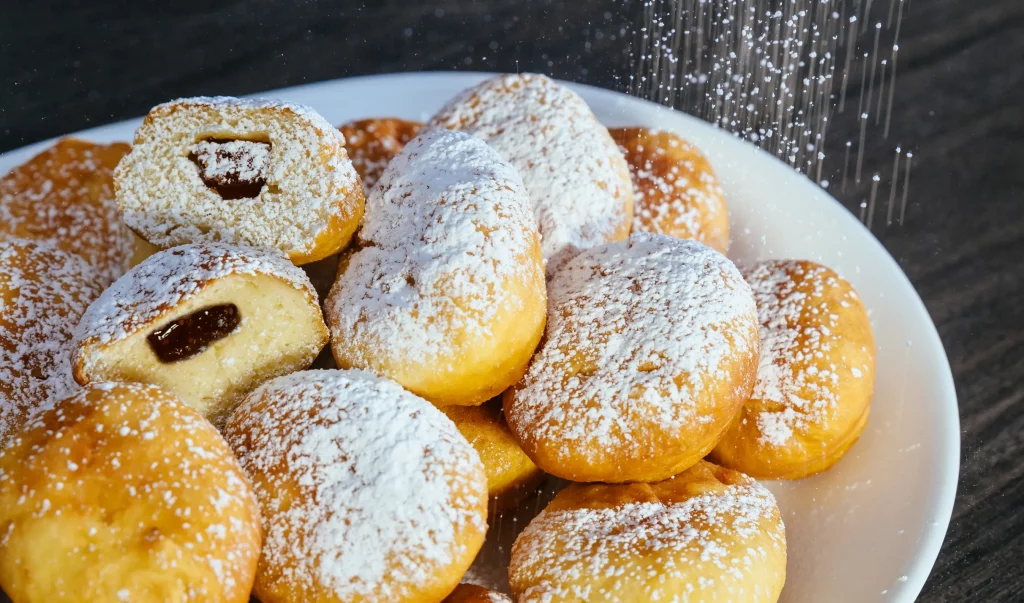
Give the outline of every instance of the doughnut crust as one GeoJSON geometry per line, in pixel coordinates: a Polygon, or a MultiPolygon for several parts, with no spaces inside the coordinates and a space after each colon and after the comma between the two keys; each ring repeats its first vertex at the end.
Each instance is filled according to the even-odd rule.
{"type": "Polygon", "coordinates": [[[70,359],[72,334],[86,308],[101,292],[101,279],[86,261],[47,242],[11,239],[0,242],[0,447],[34,415],[46,410],[77,387],[72,379],[70,359]]]}
{"type": "Polygon", "coordinates": [[[460,406],[446,406],[440,408],[479,454],[487,475],[489,497],[493,500],[498,511],[514,507],[543,479],[543,474],[522,450],[511,433],[505,420],[498,399],[476,407],[460,406]]]}
{"type": "Polygon", "coordinates": [[[809,261],[770,260],[758,263],[744,272],[758,305],[762,355],[753,394],[711,455],[715,461],[762,479],[800,479],[829,469],[852,447],[867,424],[873,390],[875,370],[875,345],[867,311],[851,285],[829,268],[809,261]]]}
{"type": "Polygon", "coordinates": [[[727,252],[729,241],[728,213],[723,193],[708,160],[697,147],[673,133],[643,127],[611,128],[611,135],[623,152],[629,165],[635,191],[635,204],[632,232],[654,232],[698,241],[723,253],[727,252]]]}
{"type": "Polygon", "coordinates": [[[431,404],[391,382],[362,371],[329,371],[299,372],[270,381],[249,395],[228,421],[224,434],[253,483],[267,530],[253,593],[263,603],[309,602],[336,603],[439,603],[452,591],[480,549],[486,530],[487,501],[486,478],[478,455],[447,418],[431,404]]]}
{"type": "Polygon", "coordinates": [[[503,594],[490,590],[480,586],[469,584],[460,584],[442,603],[512,603],[512,600],[503,594]]]}
{"type": "Polygon", "coordinates": [[[295,264],[305,264],[336,254],[349,243],[363,211],[364,190],[346,153],[342,134],[308,107],[269,101],[244,100],[227,97],[197,97],[169,102],[153,108],[135,134],[132,150],[115,170],[116,197],[127,224],[149,242],[163,248],[189,243],[216,242],[243,244],[284,251],[295,264]]]}
{"type": "Polygon", "coordinates": [[[463,133],[439,130],[416,137],[391,162],[369,198],[356,249],[342,255],[338,278],[325,304],[333,354],[340,368],[361,368],[396,381],[409,390],[438,405],[479,405],[519,380],[544,330],[546,295],[539,236],[522,182],[514,169],[484,143],[463,133]]]}
{"type": "Polygon", "coordinates": [[[388,164],[402,149],[405,145],[417,135],[422,127],[423,123],[395,118],[369,118],[347,122],[340,127],[346,142],[346,149],[355,169],[360,177],[367,196],[380,178],[388,164]]]}
{"type": "Polygon", "coordinates": [[[155,384],[167,388],[218,425],[245,394],[270,378],[308,367],[329,339],[314,289],[307,276],[280,252],[213,243],[180,246],[157,253],[124,275],[88,308],[75,334],[73,362],[74,377],[81,385],[96,381],[129,381],[155,384]]]}
{"type": "Polygon", "coordinates": [[[99,144],[66,137],[14,169],[0,180],[0,236],[16,237],[51,242],[65,251],[81,256],[94,267],[104,286],[111,283],[127,269],[135,247],[135,237],[122,221],[114,196],[113,170],[130,147],[125,143],[99,144]]]}
{"type": "Polygon", "coordinates": [[[443,128],[465,131],[484,140],[519,171],[530,197],[542,237],[543,254],[552,270],[578,250],[607,242],[625,239],[629,234],[633,216],[633,190],[626,161],[605,127],[599,123],[583,99],[567,87],[538,74],[510,74],[493,78],[465,91],[442,108],[426,125],[426,129],[443,128]]]}
{"type": "Polygon", "coordinates": [[[525,451],[542,470],[565,479],[584,482],[659,481],[690,467],[711,450],[751,392],[756,372],[759,348],[756,311],[752,294],[737,268],[723,255],[699,243],[662,235],[642,233],[632,235],[628,241],[603,245],[582,252],[557,271],[549,283],[548,320],[544,340],[522,380],[504,394],[504,409],[511,430],[525,451]]]}
{"type": "Polygon", "coordinates": [[[518,603],[619,603],[649,601],[774,603],[779,598],[786,577],[786,538],[780,514],[772,494],[745,475],[702,461],[674,478],[652,484],[574,484],[563,490],[519,536],[513,547],[509,575],[512,591],[518,603]]]}
{"type": "Polygon", "coordinates": [[[199,413],[160,388],[145,385],[108,383],[91,386],[64,400],[33,422],[0,453],[0,522],[5,536],[0,540],[0,584],[14,601],[78,602],[85,601],[131,601],[137,603],[246,603],[260,552],[261,532],[258,510],[250,485],[220,434],[199,413]]]}

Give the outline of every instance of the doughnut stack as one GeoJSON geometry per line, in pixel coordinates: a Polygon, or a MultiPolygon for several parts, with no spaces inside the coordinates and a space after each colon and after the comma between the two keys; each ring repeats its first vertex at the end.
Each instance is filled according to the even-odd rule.
{"type": "Polygon", "coordinates": [[[774,497],[754,479],[800,479],[829,469],[852,447],[868,422],[876,351],[866,310],[850,284],[825,266],[802,260],[769,260],[739,267],[727,258],[729,224],[725,196],[706,156],[677,134],[640,127],[605,129],[578,94],[540,74],[500,75],[461,93],[424,123],[372,117],[333,127],[311,107],[212,96],[177,100],[154,107],[127,146],[65,139],[0,179],[0,587],[17,603],[91,601],[261,603],[435,603],[680,601],[777,602],[786,580],[786,530],[774,497]],[[540,504],[540,485],[550,501],[516,536],[505,579],[481,582],[470,568],[500,518],[540,504]]]}

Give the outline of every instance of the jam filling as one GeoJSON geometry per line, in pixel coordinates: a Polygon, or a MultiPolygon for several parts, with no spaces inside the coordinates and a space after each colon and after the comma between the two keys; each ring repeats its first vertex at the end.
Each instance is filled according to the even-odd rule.
{"type": "Polygon", "coordinates": [[[150,333],[147,338],[150,347],[162,363],[171,363],[189,359],[201,354],[213,343],[233,333],[241,322],[239,311],[233,303],[205,308],[171,322],[150,333]]]}
{"type": "Polygon", "coordinates": [[[225,200],[256,198],[266,184],[266,180],[269,170],[271,146],[270,142],[222,139],[209,139],[197,143],[187,157],[198,167],[200,177],[207,186],[214,190],[225,200]]]}

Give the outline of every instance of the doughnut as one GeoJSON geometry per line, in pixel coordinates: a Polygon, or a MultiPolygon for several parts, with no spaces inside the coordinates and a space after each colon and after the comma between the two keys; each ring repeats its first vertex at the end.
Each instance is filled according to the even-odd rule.
{"type": "Polygon", "coordinates": [[[71,375],[70,355],[72,334],[86,308],[101,292],[100,279],[93,268],[81,257],[65,251],[51,243],[18,239],[0,241],[0,447],[34,415],[45,410],[76,387],[71,375]]]}
{"type": "Polygon", "coordinates": [[[638,233],[626,240],[584,250],[555,273],[548,284],[549,306],[545,336],[524,377],[504,394],[504,410],[510,429],[528,456],[544,471],[575,482],[660,481],[690,467],[710,451],[749,396],[756,376],[759,343],[754,298],[737,268],[723,255],[699,243],[658,234],[638,233]]]}
{"type": "Polygon", "coordinates": [[[538,230],[530,213],[528,196],[516,171],[484,143],[463,133],[439,130],[416,137],[393,159],[369,197],[356,248],[342,257],[338,278],[325,304],[333,354],[340,368],[360,368],[391,379],[437,405],[479,405],[519,380],[542,334],[546,309],[545,285],[538,230]]]}
{"type": "Polygon", "coordinates": [[[114,196],[113,171],[118,162],[131,148],[125,143],[99,144],[66,137],[14,169],[0,180],[0,236],[48,241],[68,252],[81,256],[94,267],[104,285],[111,283],[126,270],[135,249],[135,237],[122,221],[114,196]]]}
{"type": "Polygon", "coordinates": [[[0,584],[13,601],[173,603],[246,603],[260,552],[261,528],[256,501],[248,481],[221,435],[197,412],[166,391],[146,384],[94,384],[65,399],[31,423],[0,454],[0,522],[5,537],[0,538],[0,584]]]}
{"type": "Polygon", "coordinates": [[[610,130],[612,136],[623,152],[629,165],[635,192],[635,208],[632,228],[633,232],[654,232],[698,241],[723,253],[727,252],[729,241],[728,213],[723,193],[708,160],[698,148],[673,133],[642,127],[629,127],[610,130]]]}
{"type": "Polygon", "coordinates": [[[392,158],[399,153],[404,146],[417,135],[422,127],[422,123],[395,118],[370,118],[351,121],[339,127],[346,140],[346,148],[354,167],[361,178],[367,197],[392,158]]]}
{"type": "Polygon", "coordinates": [[[829,469],[852,447],[866,426],[873,391],[875,368],[875,347],[869,317],[854,288],[829,268],[809,261],[771,260],[758,263],[744,272],[754,293],[760,322],[761,356],[754,389],[749,400],[710,456],[717,462],[762,479],[800,479],[829,469]]]}
{"type": "Polygon", "coordinates": [[[512,603],[511,599],[502,594],[476,585],[468,584],[460,584],[442,603],[512,603]]]}
{"type": "Polygon", "coordinates": [[[605,127],[600,124],[583,99],[568,88],[542,75],[518,74],[493,78],[465,91],[454,99],[429,121],[426,127],[462,130],[481,138],[519,171],[530,197],[542,237],[543,255],[553,269],[577,250],[608,242],[622,240],[629,235],[633,214],[633,190],[626,161],[605,127]]]}
{"type": "Polygon", "coordinates": [[[390,603],[439,603],[454,589],[480,549],[486,532],[487,500],[486,476],[478,455],[448,419],[431,404],[392,382],[355,369],[298,372],[267,382],[248,396],[228,420],[224,435],[253,483],[265,527],[265,540],[252,593],[263,603],[366,603],[385,600],[390,603]]]}
{"type": "Polygon", "coordinates": [[[156,384],[169,390],[219,424],[246,393],[270,378],[308,367],[329,339],[315,292],[304,272],[290,263],[282,252],[216,243],[183,245],[157,253],[124,275],[88,307],[74,336],[72,359],[75,379],[82,384],[98,381],[127,381],[156,384]]]}
{"type": "Polygon", "coordinates": [[[127,224],[149,242],[164,248],[190,243],[223,242],[278,249],[286,253],[295,264],[305,264],[335,254],[348,244],[360,220],[364,196],[362,186],[344,148],[344,136],[310,108],[271,101],[244,100],[227,97],[198,97],[172,101],[153,108],[135,134],[131,151],[114,172],[116,197],[127,224]]]}
{"type": "Polygon", "coordinates": [[[542,480],[543,474],[522,450],[510,432],[500,407],[500,400],[495,399],[496,405],[490,401],[480,406],[446,406],[440,408],[479,454],[487,476],[489,497],[494,501],[498,511],[516,506],[542,480]]]}
{"type": "Polygon", "coordinates": [[[673,478],[650,484],[574,484],[561,491],[518,537],[513,545],[509,576],[512,592],[518,603],[594,603],[668,601],[687,603],[740,601],[746,603],[773,603],[779,598],[786,576],[786,537],[783,523],[773,495],[746,475],[702,461],[673,478]]]}

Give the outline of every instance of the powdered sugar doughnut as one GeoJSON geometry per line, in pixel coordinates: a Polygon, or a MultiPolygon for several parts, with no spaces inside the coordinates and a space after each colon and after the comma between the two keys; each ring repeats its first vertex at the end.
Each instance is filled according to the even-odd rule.
{"type": "Polygon", "coordinates": [[[699,241],[723,253],[727,252],[729,241],[728,214],[723,193],[707,159],[698,148],[673,133],[640,127],[610,129],[612,136],[623,151],[630,168],[636,194],[632,232],[654,232],[699,241]]]}
{"type": "Polygon", "coordinates": [[[335,254],[348,244],[359,222],[363,206],[363,189],[344,148],[344,136],[308,107],[268,101],[243,100],[227,97],[198,97],[170,102],[153,108],[135,134],[132,150],[115,170],[116,196],[127,224],[150,242],[164,248],[188,243],[211,242],[240,243],[281,250],[296,264],[308,263],[335,254]]]}
{"type": "Polygon", "coordinates": [[[325,305],[334,355],[340,368],[360,368],[393,379],[411,391],[439,405],[477,405],[494,396],[520,378],[543,332],[546,298],[539,238],[524,187],[515,170],[482,142],[463,133],[440,130],[424,134],[410,142],[391,163],[370,195],[356,250],[343,256],[338,278],[325,305]]]}
{"type": "Polygon", "coordinates": [[[88,308],[75,334],[73,362],[75,380],[83,384],[98,381],[130,381],[157,384],[171,391],[218,424],[247,393],[270,378],[308,367],[329,339],[316,294],[307,276],[280,252],[249,247],[208,243],[179,246],[153,255],[120,278],[88,308]]]}
{"type": "Polygon", "coordinates": [[[0,447],[34,415],[48,409],[53,403],[76,388],[71,372],[70,358],[72,333],[89,304],[100,295],[102,280],[85,260],[45,242],[13,239],[0,242],[0,447]]]}
{"type": "Polygon", "coordinates": [[[470,584],[460,584],[442,603],[512,603],[512,600],[503,594],[478,586],[470,584]]]}
{"type": "Polygon", "coordinates": [[[367,196],[380,178],[388,164],[402,149],[405,145],[417,135],[422,127],[422,123],[395,118],[369,118],[349,122],[339,127],[346,140],[346,149],[353,164],[362,181],[367,196]]]}
{"type": "Polygon", "coordinates": [[[29,239],[48,241],[69,252],[81,256],[96,269],[98,277],[105,286],[125,272],[135,249],[135,237],[122,221],[114,196],[113,171],[119,161],[131,148],[122,142],[104,145],[66,137],[14,169],[0,180],[0,234],[29,239]]]}
{"type": "Polygon", "coordinates": [[[829,268],[809,261],[770,260],[759,263],[744,273],[757,301],[761,340],[761,355],[757,378],[750,400],[711,455],[717,462],[765,479],[799,479],[828,469],[852,447],[867,424],[874,382],[875,348],[870,321],[863,304],[851,285],[829,268]]]}
{"type": "Polygon", "coordinates": [[[248,599],[260,551],[261,531],[257,505],[248,481],[220,434],[198,413],[167,392],[153,386],[109,383],[91,386],[65,400],[33,422],[0,453],[0,521],[5,535],[0,540],[0,584],[14,601],[173,603],[245,603],[248,599]]]}
{"type": "Polygon", "coordinates": [[[573,484],[561,492],[527,527],[514,543],[508,577],[518,603],[605,603],[671,601],[681,603],[741,601],[745,603],[774,603],[779,597],[786,578],[786,533],[772,493],[745,475],[702,461],[674,478],[651,484],[594,485],[573,484]]]}
{"type": "Polygon", "coordinates": [[[266,537],[253,592],[262,603],[309,601],[359,603],[383,600],[392,603],[439,603],[453,590],[481,547],[486,529],[487,498],[486,479],[478,455],[439,410],[395,383],[361,371],[306,371],[274,379],[253,392],[228,420],[225,435],[254,484],[264,520],[266,537]]]}
{"type": "Polygon", "coordinates": [[[518,170],[529,193],[542,236],[543,254],[553,269],[577,250],[607,242],[625,239],[629,234],[633,213],[633,191],[626,162],[605,127],[600,124],[585,102],[574,92],[542,75],[519,74],[495,77],[467,90],[453,100],[428,122],[426,128],[445,128],[465,131],[483,139],[518,170]]]}
{"type": "Polygon", "coordinates": [[[527,454],[545,471],[572,481],[656,481],[676,474],[700,460],[714,445],[749,396],[755,377],[758,355],[757,315],[750,289],[734,265],[721,254],[697,242],[661,235],[633,234],[628,241],[603,245],[582,252],[554,274],[549,284],[548,321],[544,339],[522,380],[504,394],[504,407],[509,426],[527,454]]]}

